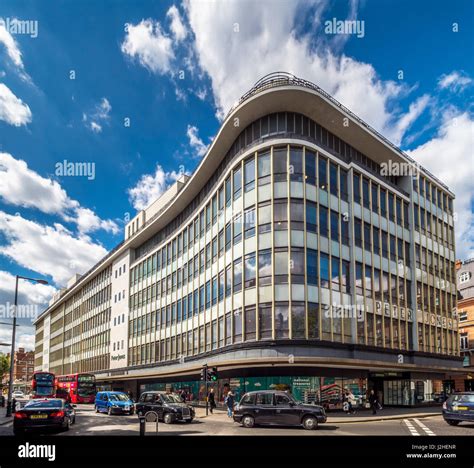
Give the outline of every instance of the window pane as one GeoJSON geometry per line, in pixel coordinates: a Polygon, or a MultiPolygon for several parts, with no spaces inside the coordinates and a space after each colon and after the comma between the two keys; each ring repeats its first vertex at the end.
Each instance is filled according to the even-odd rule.
{"type": "Polygon", "coordinates": [[[259,185],[264,185],[270,183],[270,176],[271,172],[270,161],[270,153],[266,152],[258,155],[258,169],[259,185]]]}
{"type": "Polygon", "coordinates": [[[276,339],[289,338],[288,317],[288,305],[275,305],[275,335],[276,339]]]}
{"type": "Polygon", "coordinates": [[[247,288],[255,286],[256,270],[256,256],[255,252],[245,256],[245,267],[244,274],[245,284],[245,288],[247,288]]]}
{"type": "Polygon", "coordinates": [[[239,198],[241,196],[242,180],[242,172],[240,166],[238,170],[234,170],[233,177],[233,196],[234,200],[239,198]]]}
{"type": "Polygon", "coordinates": [[[306,204],[306,227],[307,231],[314,232],[316,232],[317,226],[317,211],[316,204],[312,202],[307,201],[306,204]]]}
{"type": "Polygon", "coordinates": [[[306,181],[308,184],[315,185],[316,177],[316,156],[314,152],[307,150],[306,149],[305,156],[305,175],[306,181]]]}
{"type": "Polygon", "coordinates": [[[245,340],[247,341],[251,340],[255,340],[256,336],[256,311],[255,307],[245,307],[245,340]]]}
{"type": "Polygon", "coordinates": [[[320,265],[321,287],[328,287],[329,283],[329,258],[327,254],[321,252],[320,257],[320,265]]]}
{"type": "Polygon", "coordinates": [[[244,176],[245,192],[247,192],[253,189],[255,185],[255,160],[252,156],[252,158],[245,162],[244,169],[244,176]]]}
{"type": "Polygon", "coordinates": [[[273,166],[274,178],[275,182],[280,181],[286,181],[287,179],[288,164],[287,163],[287,147],[281,148],[274,148],[273,153],[273,166]]]}
{"type": "Polygon", "coordinates": [[[317,285],[318,263],[317,255],[317,251],[312,249],[307,249],[307,280],[308,284],[317,285]]]}
{"type": "Polygon", "coordinates": [[[319,159],[318,166],[319,172],[318,176],[319,180],[319,187],[323,190],[327,190],[328,181],[327,178],[327,160],[319,154],[319,159]]]}
{"type": "Polygon", "coordinates": [[[272,311],[271,304],[261,304],[258,309],[259,317],[259,339],[272,339],[272,311]]]}
{"type": "Polygon", "coordinates": [[[239,259],[234,261],[234,266],[233,264],[234,270],[233,269],[234,276],[233,286],[234,288],[234,293],[240,291],[242,288],[242,259],[239,259]]]}
{"type": "Polygon", "coordinates": [[[303,181],[303,152],[302,148],[290,147],[290,165],[289,169],[290,175],[291,180],[299,181],[303,181]]]}
{"type": "Polygon", "coordinates": [[[245,237],[246,239],[254,236],[255,234],[255,208],[247,209],[244,213],[244,219],[245,237]]]}
{"type": "Polygon", "coordinates": [[[275,225],[275,229],[279,230],[283,230],[287,229],[287,222],[288,218],[287,207],[287,200],[276,200],[274,203],[274,210],[273,217],[275,225]]]}
{"type": "Polygon", "coordinates": [[[305,308],[303,304],[299,305],[292,304],[291,310],[292,316],[292,338],[295,339],[301,338],[305,338],[305,321],[306,319],[305,308]]]}
{"type": "Polygon", "coordinates": [[[259,274],[259,285],[271,284],[272,266],[271,264],[272,258],[271,250],[264,250],[259,252],[258,262],[259,274]]]}

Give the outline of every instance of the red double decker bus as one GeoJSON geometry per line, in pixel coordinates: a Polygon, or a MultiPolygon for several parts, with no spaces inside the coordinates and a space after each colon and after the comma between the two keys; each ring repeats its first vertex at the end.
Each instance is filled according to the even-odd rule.
{"type": "Polygon", "coordinates": [[[53,373],[44,371],[38,371],[33,374],[32,383],[32,398],[54,398],[56,394],[55,376],[53,373]]]}
{"type": "Polygon", "coordinates": [[[59,376],[56,379],[57,393],[61,398],[67,393],[69,400],[73,403],[92,403],[95,401],[96,389],[95,376],[91,374],[79,373],[59,376]]]}

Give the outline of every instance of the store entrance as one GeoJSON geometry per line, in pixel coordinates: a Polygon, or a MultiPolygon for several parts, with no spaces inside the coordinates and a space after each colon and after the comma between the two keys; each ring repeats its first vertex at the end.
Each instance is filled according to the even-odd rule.
{"type": "Polygon", "coordinates": [[[466,379],[464,382],[465,391],[474,391],[474,379],[466,379]]]}

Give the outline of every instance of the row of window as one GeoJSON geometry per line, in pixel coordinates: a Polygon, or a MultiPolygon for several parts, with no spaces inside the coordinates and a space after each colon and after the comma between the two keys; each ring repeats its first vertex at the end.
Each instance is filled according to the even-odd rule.
{"type": "Polygon", "coordinates": [[[458,333],[454,331],[419,323],[418,326],[418,334],[419,350],[422,352],[428,352],[440,354],[458,355],[459,341],[458,333]]]}
{"type": "Polygon", "coordinates": [[[443,221],[439,218],[423,208],[421,208],[416,203],[414,206],[414,213],[415,229],[438,242],[453,249],[455,240],[454,237],[454,227],[443,221]]]}
{"type": "Polygon", "coordinates": [[[363,248],[368,251],[372,251],[377,254],[379,254],[381,249],[381,256],[393,261],[397,261],[397,254],[399,260],[405,264],[409,264],[410,260],[409,252],[410,244],[402,239],[394,236],[379,228],[368,223],[355,218],[354,223],[354,241],[356,246],[363,248]]]}
{"type": "MultiPolygon", "coordinates": [[[[318,260],[318,251],[308,248],[305,256],[304,249],[294,247],[288,252],[288,248],[275,248],[272,256],[271,248],[251,253],[237,259],[225,269],[201,286],[190,293],[184,298],[176,303],[170,304],[161,310],[167,310],[162,315],[162,326],[167,326],[178,321],[185,320],[187,317],[209,308],[232,294],[239,292],[242,288],[247,289],[256,286],[258,273],[258,286],[271,285],[273,277],[275,284],[287,284],[291,278],[291,284],[305,284],[305,271],[307,284],[318,285],[318,278],[322,287],[350,294],[350,266],[349,262],[321,252],[318,260]],[[274,271],[272,277],[272,259],[274,263],[274,271]]],[[[165,296],[175,289],[186,283],[184,276],[186,268],[178,269],[178,278],[169,275],[167,281],[159,281],[132,295],[130,299],[130,310],[134,310],[165,296]]]]}
{"type": "MultiPolygon", "coordinates": [[[[255,208],[251,207],[245,211],[242,220],[242,215],[238,215],[233,221],[228,223],[210,243],[178,270],[167,277],[166,282],[162,287],[168,292],[177,288],[196,277],[206,269],[234,245],[238,244],[243,239],[252,238],[255,234],[255,208]]],[[[276,199],[273,204],[273,216],[270,202],[263,202],[258,205],[258,229],[261,234],[271,231],[272,223],[275,230],[285,230],[289,227],[293,230],[304,230],[304,203],[299,200],[291,199],[289,204],[290,214],[290,219],[288,223],[288,199],[276,199]]],[[[306,202],[306,224],[308,232],[317,232],[318,219],[320,236],[328,237],[345,245],[349,245],[349,221],[345,215],[320,205],[318,214],[318,205],[312,202],[306,202]]],[[[168,245],[131,269],[130,283],[132,287],[147,277],[152,276],[163,267],[170,264],[173,258],[173,247],[171,251],[171,257],[168,257],[168,245]]]]}
{"type": "Polygon", "coordinates": [[[353,173],[353,184],[354,202],[362,205],[366,208],[396,223],[400,226],[403,226],[408,229],[409,227],[409,204],[393,193],[380,186],[380,185],[356,172],[353,173]]]}
{"type": "Polygon", "coordinates": [[[447,293],[439,288],[429,285],[417,281],[416,285],[417,289],[417,309],[427,312],[434,312],[438,315],[451,316],[451,312],[455,310],[456,304],[456,295],[449,293],[447,293]]]}
{"type": "MultiPolygon", "coordinates": [[[[241,133],[223,159],[215,173],[210,176],[207,183],[200,192],[184,210],[163,229],[136,249],[136,259],[140,258],[148,253],[157,245],[175,233],[181,226],[188,223],[190,218],[199,210],[210,193],[217,189],[221,177],[233,162],[235,156],[256,142],[260,143],[264,139],[270,139],[280,135],[287,137],[298,136],[318,144],[347,163],[353,161],[361,164],[377,174],[389,183],[396,184],[398,178],[390,176],[386,177],[381,176],[381,170],[380,165],[376,163],[310,119],[300,114],[282,112],[260,118],[245,128],[241,133]]],[[[251,175],[254,171],[251,162],[243,183],[249,190],[252,185],[251,175]]],[[[231,196],[230,179],[226,185],[227,201],[231,196]]],[[[340,186],[341,193],[345,193],[343,175],[342,175],[340,186]]],[[[222,184],[218,192],[224,190],[222,184]]],[[[311,178],[310,170],[307,175],[311,178]]],[[[235,190],[238,194],[239,187],[235,190]]],[[[335,184],[332,184],[334,190],[335,184]]]]}
{"type": "MultiPolygon", "coordinates": [[[[319,305],[315,303],[308,303],[306,311],[305,303],[293,301],[290,307],[288,302],[275,302],[274,306],[270,303],[261,303],[258,307],[250,306],[230,312],[217,319],[183,333],[155,343],[150,343],[130,348],[130,364],[132,365],[177,359],[181,356],[195,355],[245,341],[276,339],[320,339],[320,321],[323,321],[323,330],[329,330],[329,337],[325,339],[331,339],[331,321],[334,325],[333,338],[341,340],[341,320],[336,318],[331,320],[329,312],[330,305],[319,305]]],[[[148,331],[152,331],[154,321],[152,313],[138,320],[143,323],[138,327],[144,327],[148,331]]],[[[131,324],[130,333],[133,337],[133,329],[135,325],[131,324]]],[[[347,340],[349,328],[347,326],[346,335],[347,340]]]]}
{"type": "Polygon", "coordinates": [[[107,308],[107,309],[96,314],[92,317],[82,322],[82,332],[86,332],[104,324],[109,324],[111,319],[111,307],[107,308]]]}
{"type": "Polygon", "coordinates": [[[419,177],[417,178],[413,178],[413,187],[414,191],[436,206],[449,214],[453,214],[453,199],[444,192],[436,187],[436,186],[423,177],[419,177]]]}

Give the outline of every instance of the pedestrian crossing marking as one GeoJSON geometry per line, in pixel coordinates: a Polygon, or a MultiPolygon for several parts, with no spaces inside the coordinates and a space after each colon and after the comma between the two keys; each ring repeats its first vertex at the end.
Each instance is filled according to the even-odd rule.
{"type": "Polygon", "coordinates": [[[419,436],[420,435],[417,431],[416,429],[408,419],[405,419],[403,420],[409,431],[410,431],[411,435],[415,436],[419,436]]]}
{"type": "Polygon", "coordinates": [[[430,429],[420,421],[416,418],[414,418],[414,420],[418,425],[419,426],[424,430],[424,432],[430,436],[435,436],[436,434],[430,429]]]}

